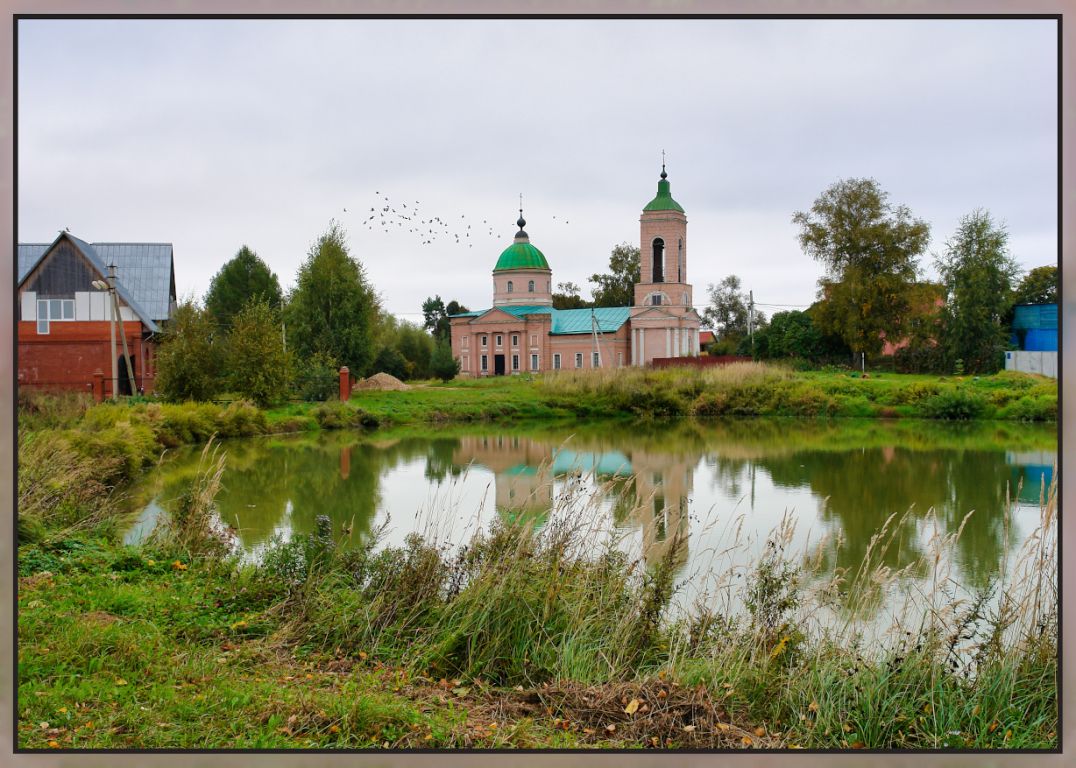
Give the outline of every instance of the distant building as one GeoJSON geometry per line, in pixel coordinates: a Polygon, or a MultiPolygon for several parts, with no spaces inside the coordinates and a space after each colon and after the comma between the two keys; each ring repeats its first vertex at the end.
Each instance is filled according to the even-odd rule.
{"type": "Polygon", "coordinates": [[[552,271],[543,253],[530,242],[521,210],[515,240],[501,254],[493,270],[493,306],[489,309],[455,315],[451,319],[451,345],[463,376],[478,377],[563,369],[615,368],[630,365],[647,365],[656,358],[699,356],[699,316],[692,305],[692,287],[687,278],[686,219],[683,208],[671,197],[670,186],[663,166],[656,197],[644,207],[641,217],[640,255],[641,281],[635,285],[634,306],[563,310],[552,307],[552,271]]]}
{"type": "Polygon", "coordinates": [[[1019,349],[1006,352],[1005,366],[1006,370],[1014,370],[1056,378],[1058,363],[1058,304],[1022,304],[1014,307],[1011,341],[1019,349]]]}
{"type": "Polygon", "coordinates": [[[18,244],[18,290],[20,309],[18,328],[18,382],[21,387],[90,391],[97,373],[104,374],[106,395],[116,386],[121,394],[130,391],[119,332],[116,337],[119,382],[110,382],[112,369],[110,334],[111,311],[108,292],[96,289],[91,283],[107,280],[110,265],[115,265],[122,332],[126,336],[137,389],[152,392],[155,378],[154,356],[157,334],[177,306],[172,245],[168,243],[88,243],[64,231],[51,243],[18,244]]]}

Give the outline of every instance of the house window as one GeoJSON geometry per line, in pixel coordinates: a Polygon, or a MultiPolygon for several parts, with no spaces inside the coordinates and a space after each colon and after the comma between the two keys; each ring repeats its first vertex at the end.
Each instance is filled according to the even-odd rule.
{"type": "Polygon", "coordinates": [[[617,352],[617,367],[622,367],[623,365],[623,353],[621,352],[617,352]]]}
{"type": "Polygon", "coordinates": [[[561,357],[560,353],[555,353],[553,357],[553,366],[555,370],[561,369],[561,357]]]}
{"type": "Polygon", "coordinates": [[[513,290],[513,281],[509,280],[508,282],[507,280],[507,292],[512,294],[513,290]]]}
{"type": "Polygon", "coordinates": [[[575,353],[575,368],[583,368],[583,353],[575,353]]]}
{"type": "Polygon", "coordinates": [[[74,320],[74,299],[45,299],[37,301],[37,333],[42,334],[48,334],[50,321],[69,321],[74,320]]]}
{"type": "Polygon", "coordinates": [[[532,293],[534,292],[535,288],[535,282],[531,279],[528,284],[528,291],[532,293]]]}
{"type": "Polygon", "coordinates": [[[486,335],[482,335],[481,338],[481,346],[483,347],[487,347],[488,345],[488,336],[486,335]]]}
{"type": "Polygon", "coordinates": [[[531,354],[531,371],[537,371],[539,367],[539,356],[536,354],[531,354]]]}
{"type": "Polygon", "coordinates": [[[512,371],[519,371],[519,354],[512,354],[512,371]]]}
{"type": "Polygon", "coordinates": [[[596,368],[600,367],[600,358],[598,352],[592,352],[592,367],[596,368]]]}
{"type": "Polygon", "coordinates": [[[503,337],[501,334],[497,334],[495,338],[495,342],[497,347],[501,347],[503,344],[503,337]]]}
{"type": "Polygon", "coordinates": [[[512,347],[518,347],[519,343],[518,342],[519,337],[518,334],[513,334],[511,337],[511,343],[512,347]]]}
{"type": "Polygon", "coordinates": [[[481,357],[481,372],[488,372],[488,355],[483,354],[481,357]]]}

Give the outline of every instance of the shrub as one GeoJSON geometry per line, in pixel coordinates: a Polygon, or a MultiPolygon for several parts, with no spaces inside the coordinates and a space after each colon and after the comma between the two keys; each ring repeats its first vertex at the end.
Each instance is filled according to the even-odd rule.
{"type": "Polygon", "coordinates": [[[436,344],[430,359],[430,371],[432,375],[445,381],[451,380],[459,373],[460,365],[459,361],[453,357],[452,351],[449,345],[443,341],[436,344]]]}
{"type": "Polygon", "coordinates": [[[211,399],[222,390],[223,346],[214,322],[208,312],[196,305],[191,300],[178,305],[166,329],[156,357],[157,380],[156,389],[166,399],[174,401],[203,401],[211,399]]]}
{"type": "Polygon", "coordinates": [[[339,366],[332,356],[323,352],[317,352],[304,360],[299,367],[301,371],[296,377],[297,389],[300,399],[309,402],[319,402],[328,400],[338,395],[339,381],[339,366]]]}
{"type": "Polygon", "coordinates": [[[378,425],[377,418],[358,408],[339,401],[333,401],[320,404],[314,407],[310,412],[320,427],[327,429],[333,429],[366,426],[367,427],[374,427],[378,425]]]}
{"type": "Polygon", "coordinates": [[[936,395],[922,402],[922,411],[927,418],[952,420],[965,420],[977,418],[985,409],[986,404],[984,398],[961,387],[951,387],[943,390],[936,395]]]}
{"type": "Polygon", "coordinates": [[[287,394],[291,375],[291,356],[285,347],[278,313],[265,301],[251,300],[234,317],[232,328],[228,337],[228,358],[229,378],[232,390],[264,407],[282,401],[287,394]]]}

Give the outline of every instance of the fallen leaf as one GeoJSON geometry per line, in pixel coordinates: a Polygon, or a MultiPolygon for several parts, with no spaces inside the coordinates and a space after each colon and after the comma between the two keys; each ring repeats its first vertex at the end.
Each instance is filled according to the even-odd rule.
{"type": "Polygon", "coordinates": [[[718,727],[722,732],[726,732],[730,730],[730,726],[728,724],[722,723],[717,723],[718,727]]]}
{"type": "Polygon", "coordinates": [[[813,700],[808,706],[809,711],[814,712],[818,712],[819,708],[818,702],[813,700]]]}
{"type": "Polygon", "coordinates": [[[640,705],[639,699],[633,698],[626,706],[623,711],[629,715],[633,715],[638,709],[640,705]]]}
{"type": "Polygon", "coordinates": [[[55,740],[50,740],[48,743],[48,747],[53,748],[57,748],[61,745],[55,740]]]}
{"type": "Polygon", "coordinates": [[[845,733],[849,733],[853,731],[853,729],[848,723],[842,725],[842,727],[845,733]]]}
{"type": "Polygon", "coordinates": [[[988,728],[988,733],[992,733],[999,727],[999,723],[997,721],[993,721],[988,728]]]}
{"type": "Polygon", "coordinates": [[[128,685],[128,684],[126,680],[122,678],[117,678],[115,681],[115,685],[118,686],[124,686],[128,685]]]}
{"type": "Polygon", "coordinates": [[[981,710],[981,706],[977,704],[974,708],[973,706],[972,713],[971,711],[972,716],[977,716],[981,710]]]}
{"type": "Polygon", "coordinates": [[[851,743],[851,749],[861,749],[865,748],[864,742],[858,740],[851,743]]]}
{"type": "Polygon", "coordinates": [[[754,729],[755,736],[761,737],[765,735],[766,731],[764,727],[760,726],[754,729]]]}
{"type": "Polygon", "coordinates": [[[684,731],[690,733],[695,731],[696,730],[696,726],[692,724],[688,724],[690,725],[685,725],[683,728],[684,731]]]}
{"type": "Polygon", "coordinates": [[[610,733],[611,733],[615,732],[616,728],[615,724],[610,723],[606,727],[605,725],[605,730],[610,733]]]}
{"type": "Polygon", "coordinates": [[[330,726],[329,731],[332,733],[338,733],[340,730],[339,726],[335,724],[334,724],[330,726]]]}
{"type": "Polygon", "coordinates": [[[742,743],[746,746],[750,746],[754,743],[750,736],[746,735],[742,737],[742,743]]]}
{"type": "Polygon", "coordinates": [[[469,693],[470,689],[469,687],[460,687],[452,688],[452,692],[461,697],[465,696],[469,693]]]}

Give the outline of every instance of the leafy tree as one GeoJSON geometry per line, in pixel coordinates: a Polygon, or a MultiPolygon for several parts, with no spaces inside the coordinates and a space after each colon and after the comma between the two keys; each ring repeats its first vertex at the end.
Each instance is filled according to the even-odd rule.
{"type": "Polygon", "coordinates": [[[163,338],[156,355],[156,391],[170,401],[206,401],[217,395],[222,389],[222,365],[223,361],[222,338],[211,315],[188,298],[177,307],[164,329],[163,338]]]}
{"type": "Polygon", "coordinates": [[[452,300],[446,305],[438,294],[437,296],[424,300],[422,307],[422,311],[424,319],[424,328],[430,332],[435,339],[450,343],[451,337],[451,328],[450,315],[465,313],[470,310],[456,300],[452,300]]]}
{"type": "Polygon", "coordinates": [[[640,249],[625,242],[614,247],[610,256],[608,273],[595,273],[588,280],[596,285],[592,290],[593,301],[592,306],[603,307],[631,306],[634,302],[634,286],[640,279],[640,249]]]}
{"type": "Polygon", "coordinates": [[[587,308],[593,305],[581,297],[580,292],[580,286],[572,282],[563,282],[557,284],[557,289],[552,295],[553,307],[557,309],[572,309],[587,308]]]}
{"type": "Polygon", "coordinates": [[[453,357],[450,346],[444,342],[438,342],[435,347],[431,357],[430,366],[432,375],[445,381],[451,380],[459,373],[460,365],[458,360],[453,357]]]}
{"type": "Polygon", "coordinates": [[[228,369],[231,389],[263,407],[278,403],[286,397],[291,379],[291,358],[284,343],[279,312],[266,301],[252,298],[234,315],[231,330],[228,337],[228,369]]]}
{"type": "Polygon", "coordinates": [[[795,212],[792,221],[800,227],[799,241],[805,253],[824,264],[827,273],[819,282],[822,301],[817,318],[823,332],[838,334],[855,352],[877,353],[883,345],[883,334],[890,338],[902,338],[910,301],[909,292],[915,282],[919,258],[929,241],[929,224],[914,217],[906,206],[891,206],[887,195],[874,179],[849,179],[836,182],[816,199],[809,212],[795,212]]]}
{"type": "Polygon", "coordinates": [[[823,347],[823,339],[821,331],[816,327],[810,315],[806,312],[797,310],[774,313],[767,329],[756,336],[756,347],[759,357],[768,358],[802,358],[808,360],[816,360],[821,355],[823,347]]]}
{"type": "Polygon", "coordinates": [[[387,373],[397,378],[402,380],[410,378],[408,367],[408,362],[395,346],[386,346],[380,350],[375,360],[373,367],[376,371],[387,373]]]}
{"type": "Polygon", "coordinates": [[[1032,269],[1020,280],[1013,297],[1013,304],[1052,304],[1058,302],[1058,269],[1053,264],[1032,269]]]}
{"type": "Polygon", "coordinates": [[[434,339],[421,328],[411,323],[399,323],[395,342],[395,346],[407,363],[407,378],[427,378],[431,375],[430,370],[430,363],[435,344],[434,339]]]}
{"type": "Polygon", "coordinates": [[[717,338],[739,337],[748,332],[748,306],[741,289],[741,279],[735,275],[728,275],[718,285],[708,284],[709,303],[703,312],[702,320],[705,326],[714,330],[717,338]]]}
{"type": "Polygon", "coordinates": [[[954,236],[946,242],[946,252],[936,259],[936,265],[945,286],[947,298],[942,317],[942,333],[943,345],[951,360],[962,360],[964,370],[970,373],[991,373],[1000,368],[1008,334],[1003,317],[1011,302],[1012,284],[1019,270],[1008,249],[1008,234],[1003,225],[994,223],[989,213],[980,209],[962,218],[954,236]]]}
{"type": "Polygon", "coordinates": [[[319,352],[329,355],[359,376],[367,371],[374,358],[374,333],[379,311],[378,298],[368,282],[362,265],[348,253],[345,232],[336,222],[332,222],[327,232],[318,238],[298,272],[297,284],[291,294],[286,311],[289,340],[297,354],[304,358],[319,352]]]}
{"type": "Polygon", "coordinates": [[[327,353],[318,352],[302,361],[294,377],[299,396],[305,401],[325,401],[337,395],[339,387],[339,366],[335,359],[327,353]]]}
{"type": "Polygon", "coordinates": [[[223,265],[213,278],[205,298],[205,307],[221,326],[228,327],[234,316],[250,299],[265,300],[274,310],[282,305],[281,288],[277,277],[254,251],[243,245],[233,258],[223,265]]]}

